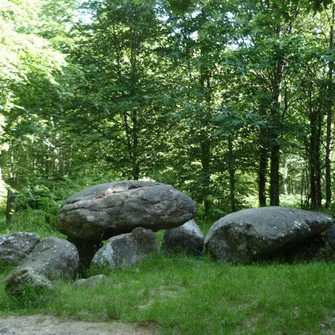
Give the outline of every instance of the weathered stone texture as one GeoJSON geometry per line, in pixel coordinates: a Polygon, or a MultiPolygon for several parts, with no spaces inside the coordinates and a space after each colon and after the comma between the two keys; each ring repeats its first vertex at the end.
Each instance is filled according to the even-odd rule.
{"type": "Polygon", "coordinates": [[[204,236],[199,227],[194,220],[191,220],[181,226],[176,228],[168,229],[165,231],[162,243],[162,251],[169,253],[182,253],[194,255],[201,255],[203,252],[204,236]]]}
{"type": "Polygon", "coordinates": [[[104,246],[97,252],[92,261],[92,266],[100,268],[109,268],[113,269],[119,267],[131,265],[136,263],[149,254],[158,252],[159,249],[156,235],[150,230],[142,228],[136,228],[131,233],[123,234],[110,238],[104,246]]]}
{"type": "Polygon", "coordinates": [[[20,232],[0,236],[0,266],[3,265],[5,266],[10,265],[19,265],[32,251],[35,247],[40,241],[40,239],[38,235],[34,233],[20,232]]]}
{"type": "Polygon", "coordinates": [[[65,234],[72,239],[79,239],[97,241],[105,240],[113,236],[130,232],[137,227],[142,227],[157,231],[161,229],[172,228],[179,226],[191,219],[195,216],[196,209],[195,204],[192,199],[168,185],[159,183],[143,181],[122,181],[120,182],[108,183],[94,186],[78,193],[72,196],[65,201],[59,212],[57,219],[57,227],[59,231],[65,234]]]}
{"type": "Polygon", "coordinates": [[[335,222],[331,216],[321,213],[290,208],[278,207],[264,207],[244,210],[227,215],[212,225],[205,239],[205,247],[215,259],[233,262],[249,262],[254,260],[263,259],[280,253],[292,248],[294,249],[295,244],[303,244],[302,242],[317,236],[328,228],[335,222]]]}

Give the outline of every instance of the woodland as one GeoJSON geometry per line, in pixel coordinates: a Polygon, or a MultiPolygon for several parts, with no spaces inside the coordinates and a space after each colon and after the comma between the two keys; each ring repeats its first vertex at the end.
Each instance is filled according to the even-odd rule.
{"type": "Polygon", "coordinates": [[[335,5],[334,1],[297,0],[64,0],[0,0],[0,162],[2,181],[7,193],[7,222],[15,209],[40,210],[53,215],[63,200],[72,193],[94,184],[117,180],[153,180],[169,184],[191,196],[197,203],[198,215],[205,217],[220,217],[226,213],[248,207],[288,205],[315,210],[334,210],[334,140],[335,64],[334,39],[335,5]]]}

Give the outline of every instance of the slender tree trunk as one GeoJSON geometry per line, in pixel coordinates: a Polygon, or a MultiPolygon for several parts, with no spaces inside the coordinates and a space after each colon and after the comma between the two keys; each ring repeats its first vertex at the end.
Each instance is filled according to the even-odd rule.
{"type": "Polygon", "coordinates": [[[270,134],[271,132],[270,145],[270,206],[279,206],[280,200],[279,201],[280,187],[280,176],[279,172],[280,164],[280,154],[281,126],[281,116],[280,112],[281,102],[281,86],[283,66],[283,61],[279,60],[276,64],[274,71],[274,76],[272,86],[272,93],[271,122],[271,127],[270,134]]]}
{"type": "Polygon", "coordinates": [[[316,145],[316,130],[315,117],[313,112],[310,112],[310,124],[311,132],[310,137],[309,154],[310,176],[310,191],[311,205],[311,209],[316,209],[317,207],[317,201],[316,180],[316,159],[315,155],[316,145]]]}
{"type": "Polygon", "coordinates": [[[331,154],[332,148],[331,150],[332,130],[332,110],[330,107],[327,112],[327,126],[326,151],[325,164],[326,174],[325,176],[326,190],[325,194],[326,198],[326,202],[325,206],[326,208],[330,208],[332,196],[332,191],[331,170],[331,154]]]}
{"type": "Polygon", "coordinates": [[[9,176],[5,181],[9,186],[7,189],[6,213],[6,224],[10,224],[13,212],[13,205],[15,201],[17,194],[11,189],[18,189],[19,185],[19,177],[17,171],[15,171],[15,160],[14,153],[11,149],[10,156],[10,163],[9,176]]]}
{"type": "Polygon", "coordinates": [[[270,205],[273,206],[279,206],[280,200],[279,202],[280,186],[280,177],[279,173],[280,161],[280,145],[278,144],[272,144],[271,146],[270,161],[271,159],[270,172],[270,205]]]}
{"type": "Polygon", "coordinates": [[[314,210],[319,209],[321,206],[322,197],[321,188],[321,174],[320,153],[321,131],[322,115],[319,109],[315,110],[313,109],[311,93],[310,91],[309,104],[309,110],[310,131],[309,154],[310,176],[310,189],[311,209],[314,210]]]}
{"type": "MultiPolygon", "coordinates": [[[[210,186],[211,170],[210,166],[211,154],[211,138],[209,134],[208,127],[208,122],[211,118],[211,86],[211,75],[209,70],[206,65],[202,63],[200,67],[200,75],[199,82],[202,92],[204,93],[206,105],[206,115],[203,121],[205,121],[203,128],[200,135],[201,159],[202,167],[202,186],[203,192],[202,196],[205,209],[205,216],[209,217],[210,211],[210,202],[208,198],[210,194],[210,186]]],[[[201,47],[201,54],[206,60],[206,52],[201,47]]]]}
{"type": "Polygon", "coordinates": [[[202,199],[204,204],[205,210],[205,216],[209,217],[210,209],[210,202],[208,199],[208,197],[210,193],[210,178],[211,174],[210,170],[211,148],[211,142],[207,135],[205,131],[204,130],[201,134],[200,141],[201,153],[202,175],[202,199]]]}
{"type": "Polygon", "coordinates": [[[321,186],[322,182],[321,181],[322,177],[321,164],[321,142],[322,126],[323,114],[319,111],[317,115],[318,116],[317,121],[317,128],[316,137],[317,135],[316,142],[316,177],[317,205],[317,209],[321,208],[322,204],[322,190],[321,186]]]}
{"type": "Polygon", "coordinates": [[[132,176],[134,180],[138,180],[140,176],[139,152],[138,133],[138,123],[137,112],[135,109],[132,114],[133,127],[132,130],[132,176]]]}
{"type": "Polygon", "coordinates": [[[230,200],[231,212],[235,212],[237,210],[236,206],[235,191],[235,160],[233,148],[233,136],[229,136],[228,139],[228,152],[229,166],[228,170],[229,170],[230,190],[230,200]]]}
{"type": "Polygon", "coordinates": [[[301,209],[304,209],[309,207],[309,200],[310,196],[309,187],[310,183],[309,182],[308,171],[304,169],[304,170],[301,176],[301,180],[300,199],[300,205],[301,209]]]}
{"type": "MultiPolygon", "coordinates": [[[[332,147],[331,149],[332,135],[332,124],[333,92],[333,79],[334,61],[330,61],[328,65],[329,66],[328,73],[328,83],[327,106],[327,115],[326,146],[325,165],[326,173],[325,178],[326,198],[326,202],[325,207],[330,209],[332,195],[331,170],[331,153],[332,147]]],[[[329,47],[331,53],[334,48],[334,35],[335,13],[335,6],[333,3],[332,8],[332,15],[330,28],[329,41],[329,47]]]]}
{"type": "MultiPolygon", "coordinates": [[[[139,150],[139,123],[137,110],[134,106],[130,112],[130,116],[128,120],[128,146],[130,150],[131,170],[132,177],[134,180],[138,180],[140,176],[139,150]]],[[[137,66],[137,54],[139,46],[138,39],[135,32],[131,29],[130,58],[130,63],[131,67],[130,71],[130,82],[131,86],[130,91],[130,97],[136,96],[137,92],[138,81],[137,66]]]]}
{"type": "Polygon", "coordinates": [[[258,190],[259,202],[259,206],[262,207],[266,206],[266,179],[268,164],[268,152],[266,147],[262,146],[260,150],[259,162],[258,177],[258,190]]]}
{"type": "Polygon", "coordinates": [[[10,224],[13,213],[12,214],[13,209],[13,205],[15,201],[17,194],[14,192],[9,188],[7,190],[7,194],[6,211],[6,224],[8,225],[10,224]]]}

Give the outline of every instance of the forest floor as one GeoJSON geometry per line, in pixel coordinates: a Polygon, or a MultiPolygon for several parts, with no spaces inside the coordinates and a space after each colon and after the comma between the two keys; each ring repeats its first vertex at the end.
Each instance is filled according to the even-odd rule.
{"type": "Polygon", "coordinates": [[[158,333],[154,326],[139,326],[135,324],[129,324],[113,321],[107,323],[97,322],[76,321],[68,319],[63,319],[48,315],[28,315],[24,316],[18,316],[0,317],[0,334],[17,335],[60,335],[58,334],[66,335],[118,335],[153,335],[158,333]]]}

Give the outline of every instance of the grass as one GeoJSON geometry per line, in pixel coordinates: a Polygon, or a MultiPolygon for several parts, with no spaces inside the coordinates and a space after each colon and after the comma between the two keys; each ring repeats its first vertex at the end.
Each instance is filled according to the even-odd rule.
{"type": "Polygon", "coordinates": [[[0,283],[0,315],[46,313],[83,320],[96,321],[120,320],[125,322],[152,323],[158,324],[161,334],[277,334],[334,334],[335,326],[334,277],[335,265],[321,262],[294,265],[276,264],[231,265],[214,262],[207,258],[197,259],[156,255],[135,266],[111,272],[96,288],[73,287],[71,283],[57,282],[58,293],[39,306],[19,303],[5,293],[4,283],[0,283]]]}
{"type": "MultiPolygon", "coordinates": [[[[190,258],[182,255],[178,256],[155,255],[134,266],[107,273],[107,277],[95,288],[75,287],[70,282],[56,281],[57,293],[35,301],[25,300],[17,300],[6,294],[4,279],[11,269],[4,269],[0,274],[0,315],[49,314],[89,321],[101,321],[118,320],[143,324],[155,324],[162,335],[218,335],[257,334],[272,335],[335,334],[335,303],[334,299],[335,285],[335,264],[322,262],[288,264],[276,263],[265,263],[246,265],[234,265],[216,262],[205,256],[201,258],[190,258]]],[[[62,237],[45,224],[42,218],[23,215],[16,217],[10,227],[0,226],[0,235],[13,231],[35,231],[42,237],[53,235],[62,237]]],[[[205,222],[202,226],[203,231],[208,231],[209,224],[205,222]]],[[[162,231],[157,236],[162,240],[162,231]]]]}
{"type": "Polygon", "coordinates": [[[0,211],[0,234],[2,235],[9,234],[13,232],[34,232],[38,234],[41,239],[52,235],[61,238],[66,238],[66,236],[58,232],[55,228],[55,223],[53,222],[50,224],[46,223],[45,215],[45,211],[31,210],[23,210],[15,213],[13,216],[9,225],[6,224],[5,215],[4,211],[0,211]]]}

